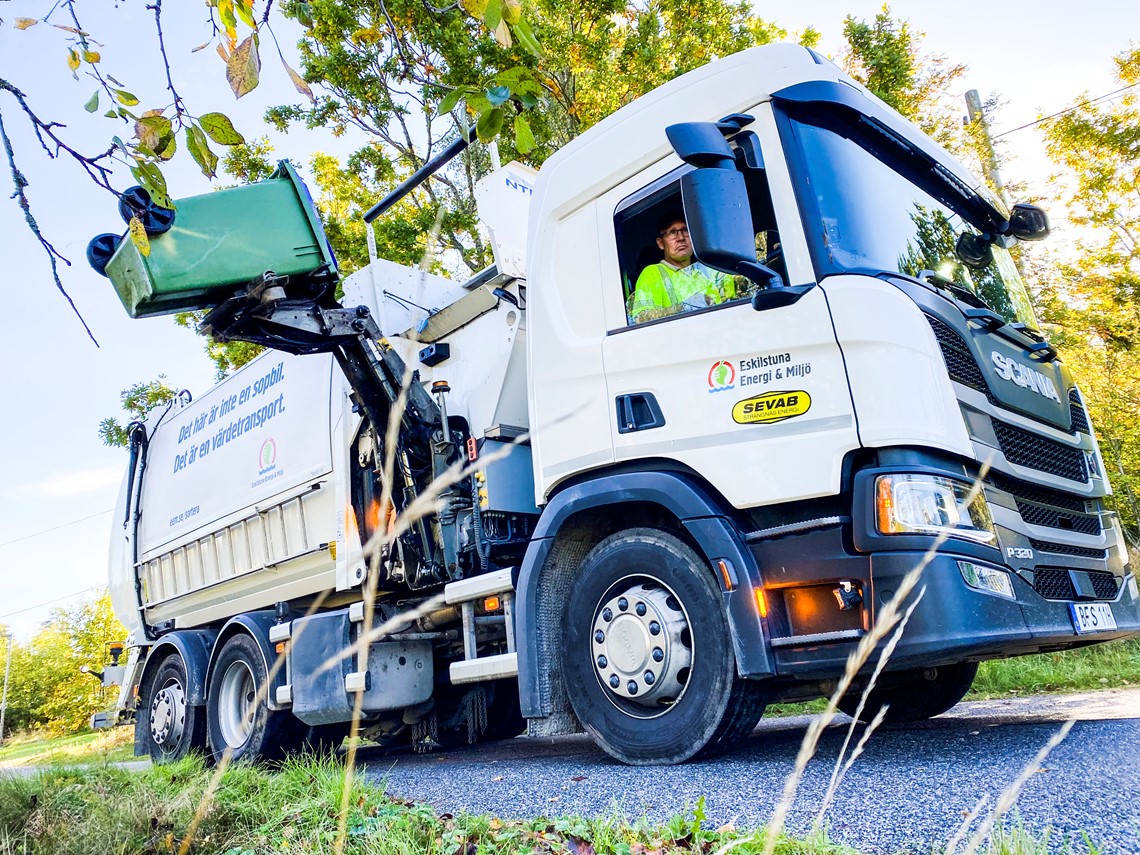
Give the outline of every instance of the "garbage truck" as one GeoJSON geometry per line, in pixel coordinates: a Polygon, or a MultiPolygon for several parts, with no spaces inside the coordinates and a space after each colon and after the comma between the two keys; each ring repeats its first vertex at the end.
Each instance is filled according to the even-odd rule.
{"type": "MultiPolygon", "coordinates": [[[[941,714],[963,698],[982,660],[1085,646],[1140,633],[1140,597],[1084,398],[1038,321],[1014,257],[1019,242],[1044,238],[1048,218],[1034,205],[1008,206],[952,156],[812,49],[774,44],[719,59],[640,97],[563,147],[535,171],[513,162],[482,178],[476,194],[495,264],[463,281],[377,259],[342,281],[305,185],[287,162],[268,181],[178,201],[172,215],[136,192],[122,203],[152,231],[146,256],[132,239],[101,235],[91,251],[133,317],[204,308],[203,328],[220,339],[261,343],[266,352],[197,398],[181,397],[131,428],[130,461],[118,501],[110,563],[112,601],[130,633],[118,707],[103,723],[134,724],[137,752],[163,762],[195,751],[253,761],[340,742],[354,719],[367,739],[423,750],[496,738],[588,732],[607,753],[628,764],[674,763],[735,749],[772,701],[827,696],[912,569],[923,565],[904,632],[860,713],[905,723],[941,714]],[[671,236],[691,245],[692,258],[734,283],[726,297],[640,319],[628,312],[642,269],[663,262],[661,219],[681,211],[671,236]]],[[[365,215],[370,223],[474,140],[462,135],[365,215]]],[[[853,714],[871,664],[864,666],[839,708],[853,714]]]]}

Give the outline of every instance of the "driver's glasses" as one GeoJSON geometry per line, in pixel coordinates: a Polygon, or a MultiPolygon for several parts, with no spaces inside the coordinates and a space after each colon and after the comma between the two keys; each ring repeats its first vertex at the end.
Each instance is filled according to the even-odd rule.
{"type": "Polygon", "coordinates": [[[668,239],[676,239],[682,237],[688,238],[690,232],[686,226],[681,226],[672,228],[661,233],[661,237],[668,239]]]}

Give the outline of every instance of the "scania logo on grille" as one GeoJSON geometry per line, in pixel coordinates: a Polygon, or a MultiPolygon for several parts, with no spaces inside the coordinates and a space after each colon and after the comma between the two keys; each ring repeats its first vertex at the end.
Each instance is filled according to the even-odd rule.
{"type": "Polygon", "coordinates": [[[1052,379],[1034,369],[1012,359],[1007,358],[997,351],[992,351],[991,356],[997,376],[1002,379],[1012,382],[1023,388],[1027,388],[1045,397],[1061,403],[1058,391],[1052,379]]]}

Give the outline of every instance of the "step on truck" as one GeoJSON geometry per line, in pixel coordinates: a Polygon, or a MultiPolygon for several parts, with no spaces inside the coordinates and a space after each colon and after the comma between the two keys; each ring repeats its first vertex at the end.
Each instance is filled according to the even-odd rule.
{"type": "MultiPolygon", "coordinates": [[[[780,44],[740,52],[679,77],[614,113],[533,170],[513,162],[481,179],[476,200],[493,245],[494,265],[464,282],[379,260],[341,281],[308,193],[288,162],[269,181],[178,201],[173,217],[136,193],[123,202],[151,231],[149,256],[114,234],[93,240],[92,263],[107,274],[133,317],[208,308],[203,326],[219,338],[264,344],[268,351],[192,402],[187,395],[133,428],[110,560],[112,599],[131,637],[116,722],[135,724],[137,752],[161,761],[198,751],[250,760],[339,743],[356,715],[366,738],[423,749],[497,738],[587,731],[607,753],[626,763],[671,763],[734,749],[771,701],[827,696],[906,575],[925,557],[923,592],[863,715],[889,704],[890,721],[938,716],[963,698],[981,661],[1121,639],[1140,632],[1140,600],[1097,443],[1079,388],[1038,324],[1011,249],[1048,233],[1046,215],[1031,205],[1006,206],[947,152],[812,50],[780,44]],[[666,235],[717,276],[719,292],[631,315],[641,271],[662,262],[666,235]]],[[[366,215],[369,223],[472,141],[462,135],[366,215]]],[[[839,705],[852,713],[865,673],[839,705]]]]}

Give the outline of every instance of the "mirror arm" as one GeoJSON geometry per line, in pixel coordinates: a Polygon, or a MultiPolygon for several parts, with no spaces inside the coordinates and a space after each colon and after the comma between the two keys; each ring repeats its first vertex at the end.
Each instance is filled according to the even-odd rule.
{"type": "Polygon", "coordinates": [[[743,275],[762,287],[753,295],[751,303],[754,310],[761,311],[792,305],[813,288],[815,284],[787,286],[776,271],[756,261],[743,261],[736,265],[735,273],[743,275]]]}

